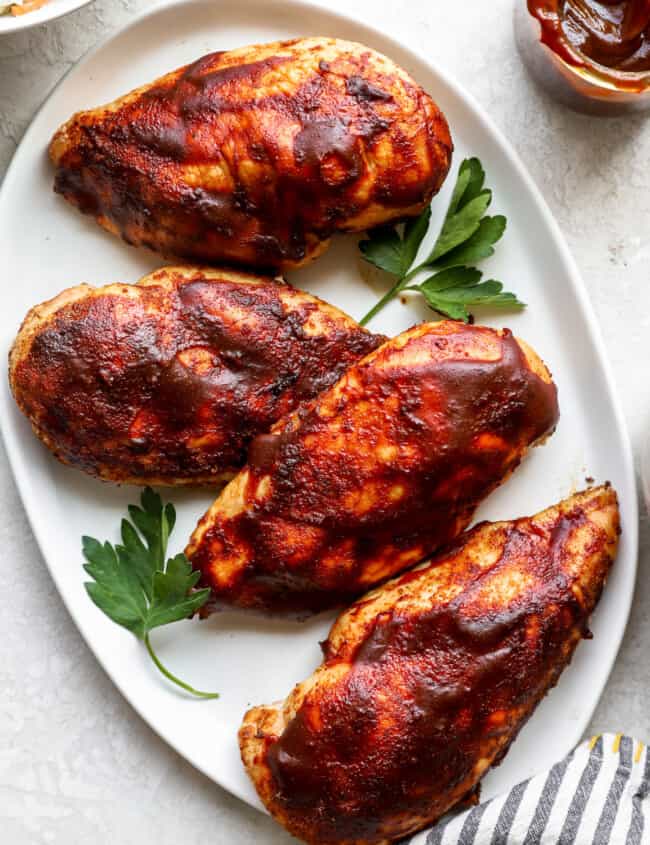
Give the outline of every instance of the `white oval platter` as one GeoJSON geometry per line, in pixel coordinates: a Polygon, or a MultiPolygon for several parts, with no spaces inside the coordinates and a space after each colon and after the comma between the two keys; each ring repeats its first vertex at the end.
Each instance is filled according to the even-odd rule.
{"type": "MultiPolygon", "coordinates": [[[[512,149],[469,95],[430,62],[370,27],[301,0],[189,0],[156,7],[139,17],[82,60],[50,96],[23,139],[5,179],[0,198],[0,252],[2,256],[4,303],[0,317],[1,342],[5,355],[27,309],[72,284],[134,281],[161,263],[154,254],[126,246],[54,196],[46,148],[53,131],[76,110],[99,105],[207,52],[301,35],[328,35],[365,42],[405,66],[439,103],[449,119],[456,146],[454,172],[465,155],[480,156],[495,194],[493,210],[507,215],[510,227],[486,269],[530,305],[521,314],[479,314],[480,319],[493,326],[507,325],[533,345],[549,364],[559,387],[562,419],[554,437],[530,456],[512,478],[482,506],[476,518],[510,518],[538,511],[584,485],[586,476],[613,482],[620,496],[624,530],[618,560],[593,624],[594,639],[581,645],[570,668],[521,733],[503,764],[486,778],[483,795],[491,795],[559,759],[582,737],[612,667],[625,627],[634,587],[637,553],[637,500],[629,444],[598,331],[583,287],[556,223],[512,149]]],[[[254,806],[260,805],[239,761],[236,732],[247,706],[282,698],[319,663],[320,646],[332,617],[320,617],[302,624],[224,613],[205,622],[187,621],[153,633],[155,645],[170,668],[195,686],[223,693],[218,701],[196,701],[169,687],[151,666],[140,642],[102,615],[84,593],[80,549],[81,534],[116,540],[120,517],[138,490],[102,484],[56,462],[35,438],[14,405],[3,378],[0,421],[13,471],[46,564],[72,617],[101,664],[133,707],[169,744],[212,779],[254,806]]],[[[324,258],[288,279],[360,318],[381,294],[380,284],[359,261],[355,237],[340,237],[324,258]]],[[[212,500],[213,490],[169,492],[179,514],[171,551],[181,550],[197,519],[212,500]]],[[[431,315],[419,302],[394,303],[372,324],[375,329],[392,335],[431,315]]],[[[433,207],[438,218],[443,214],[452,184],[451,177],[433,207]]],[[[41,636],[36,619],[32,636],[41,636]]]]}

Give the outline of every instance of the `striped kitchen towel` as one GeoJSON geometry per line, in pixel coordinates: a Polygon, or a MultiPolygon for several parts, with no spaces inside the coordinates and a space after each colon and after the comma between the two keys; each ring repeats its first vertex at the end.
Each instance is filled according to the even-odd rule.
{"type": "Polygon", "coordinates": [[[583,743],[568,756],[547,771],[517,785],[507,793],[453,816],[448,815],[433,828],[412,838],[408,845],[639,845],[650,845],[650,755],[645,745],[627,736],[604,734],[583,743]]]}

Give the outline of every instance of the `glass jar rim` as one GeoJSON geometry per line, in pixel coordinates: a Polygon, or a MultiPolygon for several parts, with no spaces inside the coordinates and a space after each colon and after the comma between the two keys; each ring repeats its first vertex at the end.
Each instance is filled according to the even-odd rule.
{"type": "Polygon", "coordinates": [[[603,65],[580,53],[567,44],[567,48],[575,57],[578,63],[574,64],[565,59],[547,45],[541,42],[544,47],[551,52],[564,67],[573,73],[582,77],[592,84],[607,90],[618,91],[626,91],[625,83],[638,83],[640,87],[633,89],[626,89],[633,93],[645,93],[646,89],[650,91],[650,70],[640,71],[623,71],[603,65]]]}

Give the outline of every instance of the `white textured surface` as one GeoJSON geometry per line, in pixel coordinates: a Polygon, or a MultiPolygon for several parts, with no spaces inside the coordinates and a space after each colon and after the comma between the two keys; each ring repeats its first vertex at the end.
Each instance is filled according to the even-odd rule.
{"type": "MultiPolygon", "coordinates": [[[[244,842],[286,843],[290,840],[271,821],[240,804],[192,769],[160,741],[119,696],[85,647],[56,595],[31,536],[3,455],[0,491],[0,544],[5,585],[0,612],[0,841],[13,845],[38,843],[110,845],[244,842]]],[[[372,22],[432,56],[456,75],[486,108],[511,139],[556,214],[581,269],[601,323],[637,456],[650,419],[646,333],[650,328],[650,174],[647,167],[650,145],[642,117],[602,120],[574,115],[549,101],[527,79],[514,48],[510,22],[511,0],[468,0],[454,5],[418,0],[329,0],[328,5],[372,22]]],[[[144,0],[98,0],[89,7],[55,24],[0,39],[0,175],[38,105],[68,68],[100,38],[149,3],[144,0]]],[[[643,639],[650,636],[650,581],[643,570],[650,561],[650,530],[646,520],[642,526],[638,593],[626,639],[617,665],[594,720],[593,730],[620,730],[650,740],[650,711],[647,705],[650,671],[643,639]]],[[[11,296],[11,268],[3,268],[5,296],[11,296]]]]}

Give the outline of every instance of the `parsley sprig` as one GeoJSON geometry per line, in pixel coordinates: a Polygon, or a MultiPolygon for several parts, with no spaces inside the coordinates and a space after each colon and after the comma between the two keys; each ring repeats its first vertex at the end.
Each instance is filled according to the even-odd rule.
{"type": "Polygon", "coordinates": [[[492,199],[492,191],[485,187],[485,172],[477,157],[462,161],[443,225],[431,251],[424,261],[413,266],[421,244],[429,228],[432,207],[427,207],[419,217],[410,220],[402,226],[383,226],[370,231],[368,239],[359,243],[364,259],[395,277],[397,281],[390,290],[360,321],[364,326],[403,290],[418,290],[432,309],[441,315],[466,322],[470,320],[469,306],[482,305],[520,309],[526,306],[512,293],[504,292],[502,283],[493,279],[482,282],[482,273],[472,265],[494,254],[494,246],[501,238],[506,228],[506,218],[502,215],[491,216],[485,215],[492,199]],[[422,271],[434,272],[421,284],[409,284],[422,271]]]}
{"type": "Polygon", "coordinates": [[[82,537],[82,551],[87,562],[83,567],[93,580],[84,584],[92,601],[113,621],[132,632],[143,641],[152,660],[160,672],[172,682],[192,694],[202,698],[217,698],[218,694],[198,691],[173,675],[159,660],[152,647],[149,635],[152,629],[189,617],[206,602],[210,593],[209,589],[194,590],[201,573],[193,571],[185,555],[179,554],[166,560],[168,540],[176,521],[175,509],[171,503],[164,505],[159,495],[148,487],[141,494],[141,507],[130,505],[128,509],[130,519],[123,519],[121,525],[122,543],[114,546],[108,542],[102,543],[89,536],[82,537]]]}

